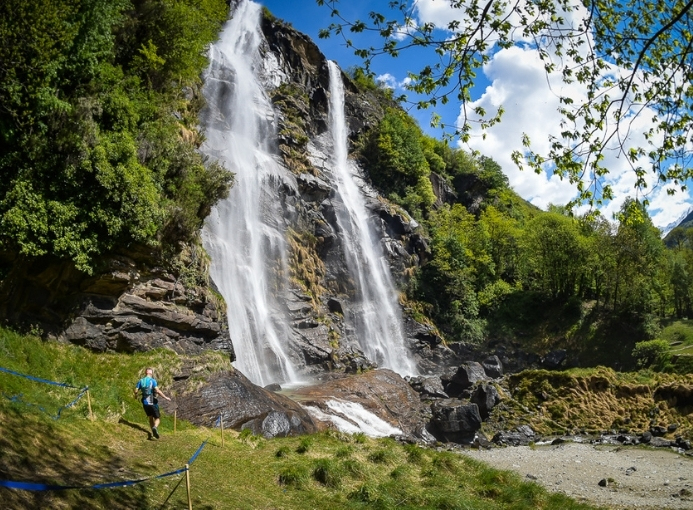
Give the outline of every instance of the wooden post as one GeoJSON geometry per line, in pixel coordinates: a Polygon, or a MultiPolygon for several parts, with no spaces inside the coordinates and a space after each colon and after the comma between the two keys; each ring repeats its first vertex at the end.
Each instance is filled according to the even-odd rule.
{"type": "Polygon", "coordinates": [[[223,417],[220,413],[220,418],[221,436],[221,443],[222,449],[224,446],[224,430],[223,421],[223,417]]]}
{"type": "Polygon", "coordinates": [[[87,390],[86,393],[87,397],[88,409],[89,413],[89,417],[90,421],[93,421],[94,420],[91,403],[90,394],[89,390],[87,390]]]}
{"type": "Polygon", "coordinates": [[[175,409],[174,412],[174,433],[176,433],[177,427],[177,409],[175,409]]]}
{"type": "Polygon", "coordinates": [[[191,490],[190,486],[189,465],[190,464],[186,464],[185,466],[186,484],[187,491],[188,505],[188,510],[192,510],[191,490]]]}

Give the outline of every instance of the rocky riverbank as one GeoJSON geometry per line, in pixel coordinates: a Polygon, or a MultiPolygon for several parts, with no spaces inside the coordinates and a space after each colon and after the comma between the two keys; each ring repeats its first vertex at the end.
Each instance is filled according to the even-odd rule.
{"type": "Polygon", "coordinates": [[[463,449],[463,454],[487,463],[497,468],[515,471],[524,478],[535,481],[551,491],[564,493],[571,497],[615,509],[693,509],[693,458],[681,455],[671,450],[607,445],[597,445],[566,442],[556,445],[532,446],[486,449],[463,449]]]}

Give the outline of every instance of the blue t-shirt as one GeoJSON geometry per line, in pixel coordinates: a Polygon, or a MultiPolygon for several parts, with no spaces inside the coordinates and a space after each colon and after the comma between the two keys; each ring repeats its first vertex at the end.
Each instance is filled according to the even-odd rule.
{"type": "Polygon", "coordinates": [[[142,403],[145,405],[154,405],[154,390],[157,386],[157,381],[149,376],[146,376],[138,381],[136,389],[137,389],[142,391],[142,403]]]}

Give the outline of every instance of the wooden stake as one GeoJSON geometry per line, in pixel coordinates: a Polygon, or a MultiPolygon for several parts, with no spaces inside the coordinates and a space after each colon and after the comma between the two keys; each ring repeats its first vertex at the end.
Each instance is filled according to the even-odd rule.
{"type": "Polygon", "coordinates": [[[90,394],[89,390],[88,389],[86,393],[87,397],[88,409],[89,413],[89,417],[90,421],[93,421],[94,420],[91,403],[90,394]]]}
{"type": "Polygon", "coordinates": [[[177,409],[175,409],[174,412],[174,433],[176,433],[177,427],[177,409]]]}
{"type": "Polygon", "coordinates": [[[224,430],[223,421],[223,417],[220,413],[220,418],[221,436],[221,441],[222,449],[224,446],[224,430]]]}
{"type": "Polygon", "coordinates": [[[190,464],[186,464],[185,466],[186,482],[187,493],[188,503],[188,510],[192,510],[191,490],[190,486],[189,465],[190,464]]]}

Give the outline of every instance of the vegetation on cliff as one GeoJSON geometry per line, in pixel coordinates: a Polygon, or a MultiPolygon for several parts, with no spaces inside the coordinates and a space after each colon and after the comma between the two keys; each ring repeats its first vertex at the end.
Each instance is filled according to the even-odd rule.
{"type": "Polygon", "coordinates": [[[153,246],[194,237],[213,204],[226,195],[233,175],[218,165],[207,163],[196,150],[201,140],[195,129],[201,102],[199,91],[201,73],[206,64],[205,46],[215,38],[229,10],[224,0],[52,0],[40,3],[8,0],[0,7],[0,169],[0,252],[5,260],[49,254],[73,261],[80,270],[91,273],[96,256],[133,242],[153,246]]]}

